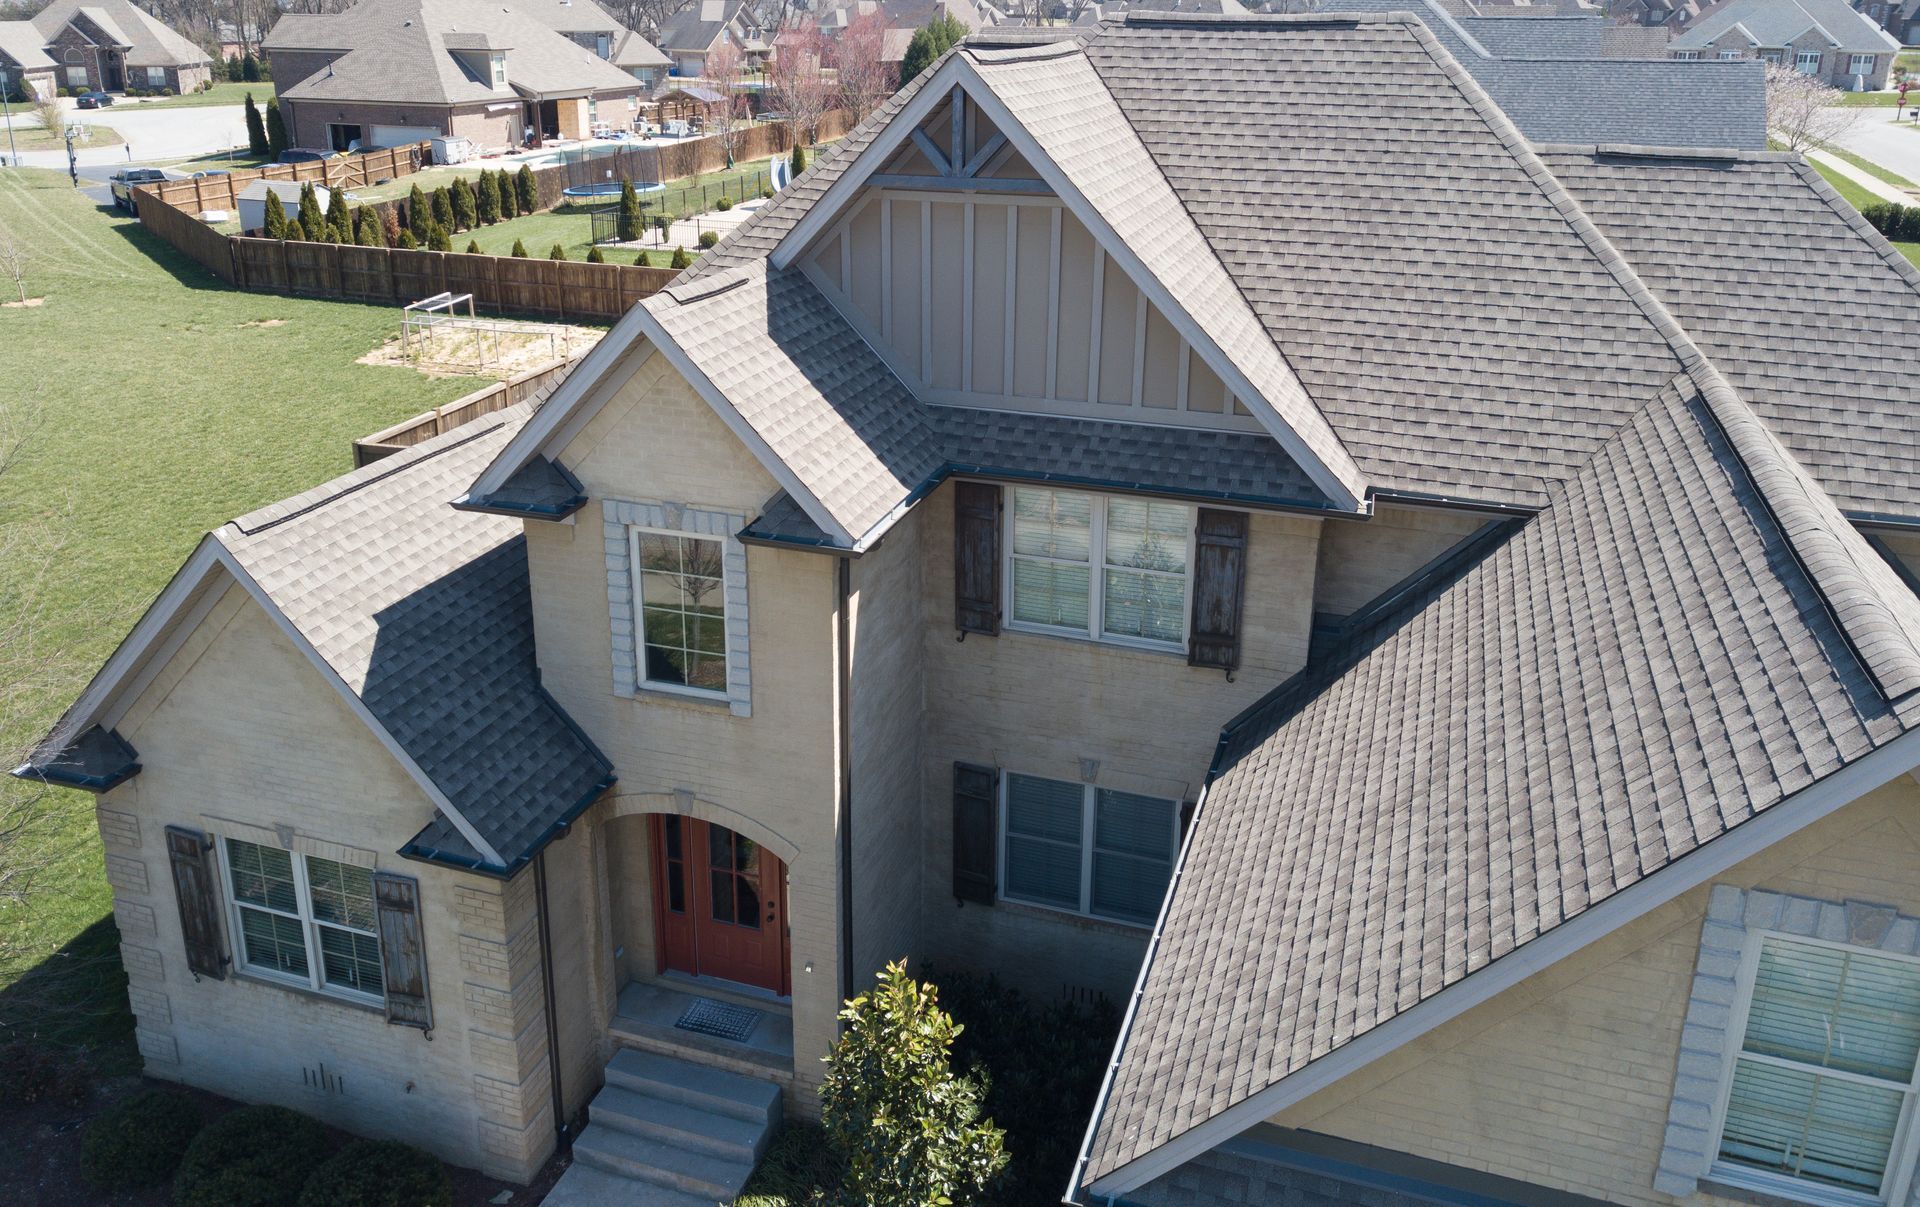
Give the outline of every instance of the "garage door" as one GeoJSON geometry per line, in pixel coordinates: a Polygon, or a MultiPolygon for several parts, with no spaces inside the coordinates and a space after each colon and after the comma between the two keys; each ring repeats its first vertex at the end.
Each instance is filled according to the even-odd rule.
{"type": "Polygon", "coordinates": [[[437,127],[422,126],[376,125],[371,126],[371,140],[373,146],[384,148],[402,146],[443,136],[443,131],[437,127]]]}

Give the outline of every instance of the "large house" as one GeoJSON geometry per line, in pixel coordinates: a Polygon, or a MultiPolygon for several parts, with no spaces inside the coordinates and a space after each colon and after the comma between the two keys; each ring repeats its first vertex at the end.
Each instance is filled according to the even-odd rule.
{"type": "Polygon", "coordinates": [[[55,0],[28,21],[0,22],[0,72],[10,81],[20,77],[37,87],[120,92],[131,90],[182,93],[193,92],[211,79],[211,60],[207,52],[128,0],[55,0]]]}
{"type": "Polygon", "coordinates": [[[46,52],[45,41],[31,22],[22,21],[0,21],[0,91],[16,103],[54,95],[58,89],[58,63],[46,52]]]}
{"type": "Polygon", "coordinates": [[[743,0],[694,0],[667,18],[660,27],[657,40],[660,48],[672,60],[671,75],[700,79],[706,74],[708,58],[723,46],[732,46],[738,55],[740,68],[747,69],[763,66],[772,52],[770,35],[756,23],[751,7],[743,0]]]}
{"type": "Polygon", "coordinates": [[[1842,0],[1725,0],[1702,13],[1669,44],[1669,54],[1678,59],[1754,59],[1788,67],[1849,91],[1885,89],[1901,43],[1892,34],[1842,0]]]}
{"type": "Polygon", "coordinates": [[[647,89],[655,88],[666,75],[672,59],[635,31],[624,26],[594,0],[534,0],[524,11],[574,42],[593,51],[598,57],[629,73],[647,89]]]}
{"type": "Polygon", "coordinates": [[[585,139],[596,125],[628,126],[643,82],[591,46],[557,30],[550,3],[486,5],[449,0],[363,0],[338,14],[283,14],[263,42],[274,64],[279,101],[292,146],[343,151],[352,146],[393,146],[436,137],[462,137],[484,151],[507,150],[552,138],[585,139]]]}
{"type": "Polygon", "coordinates": [[[983,40],[950,52],[665,290],[633,308],[544,402],[485,417],[210,533],[19,773],[93,790],[147,1072],[301,1110],[524,1180],[591,1101],[555,1204],[633,1192],[685,1207],[734,1195],[779,1113],[812,1114],[839,1003],[894,957],[987,970],[1033,993],[1124,1000],[1125,1022],[1069,1193],[1091,1203],[1905,1204],[1913,1179],[1919,1034],[1920,486],[1911,348],[1874,324],[1920,297],[1920,276],[1798,157],[1768,151],[1533,144],[1423,21],[1403,15],[1221,16],[1134,13],[1070,41],[983,40]]]}

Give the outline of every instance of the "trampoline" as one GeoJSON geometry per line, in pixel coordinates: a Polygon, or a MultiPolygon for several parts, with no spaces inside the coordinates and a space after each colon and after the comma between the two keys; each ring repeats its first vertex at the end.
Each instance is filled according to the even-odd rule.
{"type": "MultiPolygon", "coordinates": [[[[563,190],[563,197],[576,200],[581,199],[601,198],[621,195],[623,188],[623,181],[608,181],[595,183],[569,186],[563,190]]],[[[636,192],[642,188],[652,186],[636,186],[636,192]]]]}

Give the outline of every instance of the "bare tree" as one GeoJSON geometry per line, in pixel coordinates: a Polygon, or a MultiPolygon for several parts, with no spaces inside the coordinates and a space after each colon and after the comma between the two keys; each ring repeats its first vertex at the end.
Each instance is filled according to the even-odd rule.
{"type": "Polygon", "coordinates": [[[65,114],[54,95],[50,94],[35,98],[32,110],[51,138],[57,139],[61,137],[66,125],[65,114]]]}
{"type": "Polygon", "coordinates": [[[1862,109],[1842,106],[1842,93],[1811,75],[1804,74],[1787,65],[1770,63],[1766,69],[1766,102],[1768,126],[1772,137],[1792,151],[1801,152],[1831,143],[1853,126],[1861,114],[1862,109]]]}
{"type": "Polygon", "coordinates": [[[811,144],[817,141],[819,123],[832,101],[836,85],[824,72],[824,62],[830,46],[815,25],[801,21],[781,33],[775,42],[775,56],[770,75],[770,94],[773,107],[790,115],[793,122],[795,139],[811,144]]]}
{"type": "Polygon", "coordinates": [[[19,295],[19,301],[23,306],[29,301],[25,286],[26,268],[29,257],[24,245],[10,228],[0,226],[0,269],[13,283],[19,295]]]}
{"type": "Polygon", "coordinates": [[[841,102],[849,109],[856,124],[874,111],[896,88],[896,67],[885,60],[887,25],[884,15],[876,8],[857,17],[841,31],[834,48],[841,102]]]}
{"type": "Polygon", "coordinates": [[[734,165],[735,134],[743,116],[744,99],[739,90],[743,68],[742,56],[730,37],[706,56],[703,76],[717,94],[717,99],[705,105],[706,127],[721,138],[729,169],[734,165]]]}

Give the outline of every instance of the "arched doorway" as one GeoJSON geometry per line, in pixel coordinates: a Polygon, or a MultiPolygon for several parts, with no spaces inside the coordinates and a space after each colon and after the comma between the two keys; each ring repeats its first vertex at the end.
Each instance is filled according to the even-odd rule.
{"type": "Polygon", "coordinates": [[[758,842],[717,823],[677,814],[653,814],[648,817],[658,969],[733,982],[788,996],[791,992],[786,911],[786,868],[784,862],[758,842]]]}

